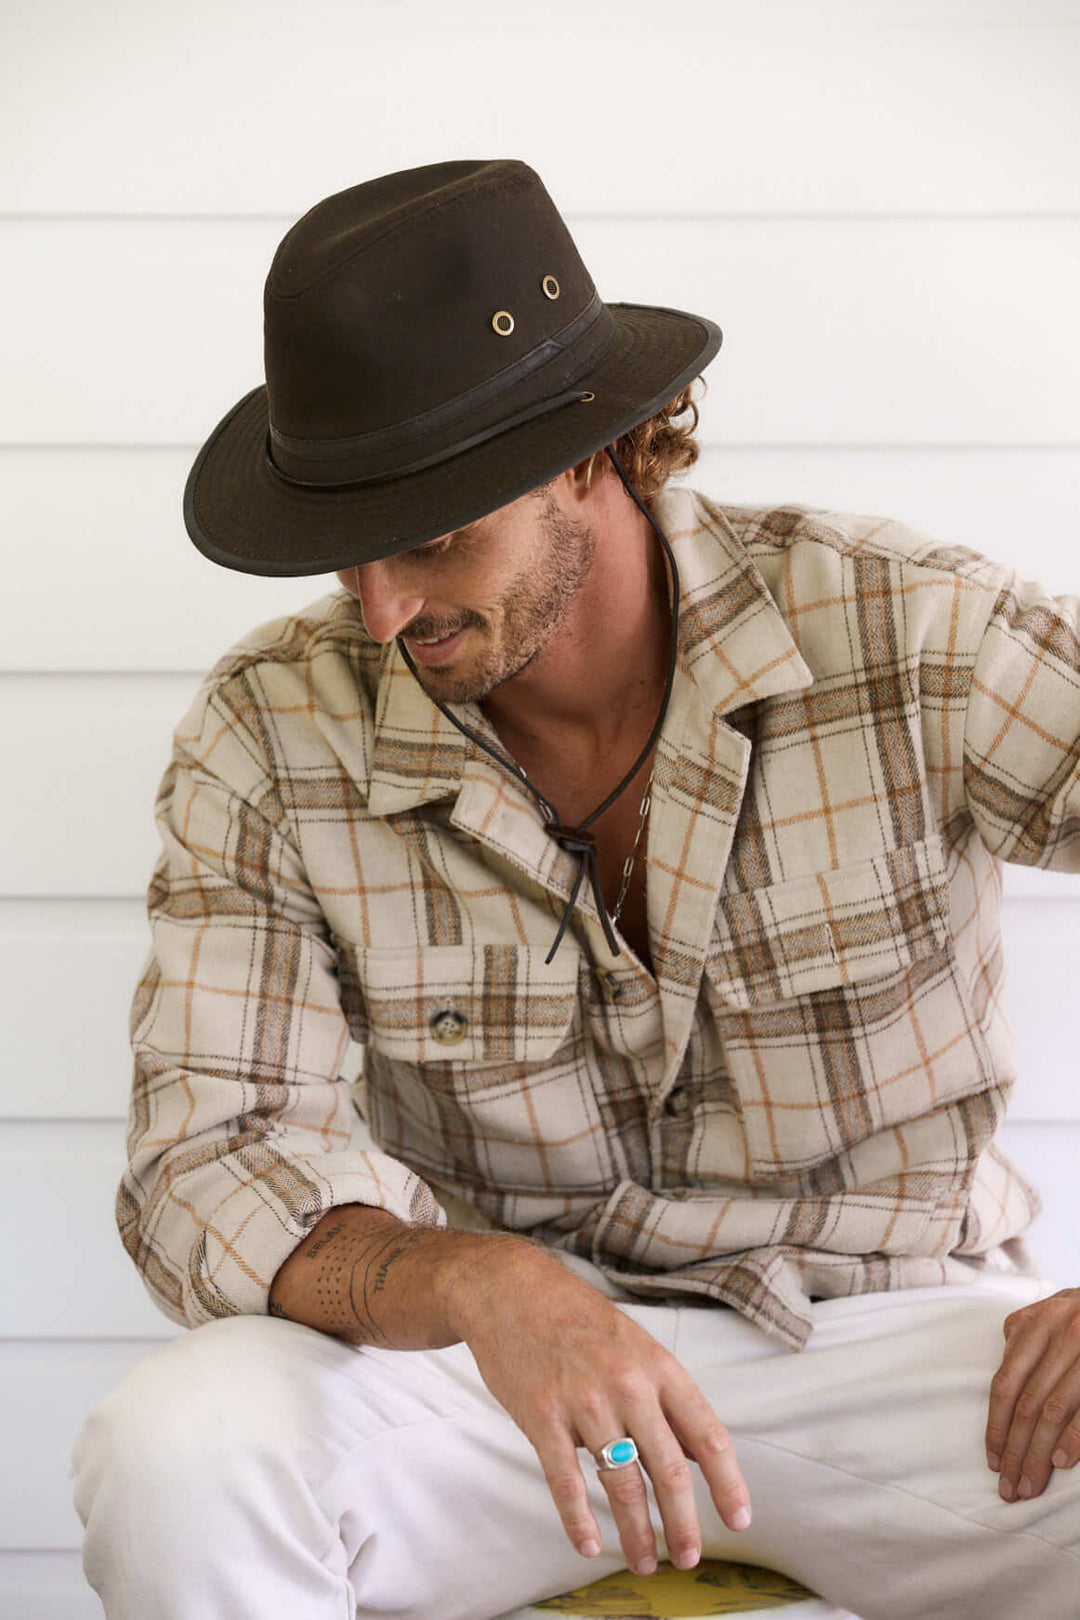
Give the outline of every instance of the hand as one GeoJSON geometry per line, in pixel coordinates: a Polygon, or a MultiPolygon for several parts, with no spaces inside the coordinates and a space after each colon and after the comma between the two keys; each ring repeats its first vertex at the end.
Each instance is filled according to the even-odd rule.
{"type": "Polygon", "coordinates": [[[988,1465],[1000,1474],[1000,1495],[1007,1501],[1038,1496],[1043,1491],[1054,1468],[1072,1467],[1080,1457],[1080,1289],[1067,1289],[1010,1314],[1003,1323],[1007,1345],[1001,1365],[992,1382],[986,1440],[988,1465]]]}
{"type": "MultiPolygon", "coordinates": [[[[687,1372],[655,1339],[596,1290],[533,1245],[513,1244],[492,1250],[455,1280],[455,1326],[472,1351],[485,1383],[533,1444],[568,1538],[584,1557],[600,1552],[600,1532],[589,1504],[577,1447],[596,1453],[609,1441],[632,1436],[652,1482],[671,1561],[682,1569],[696,1564],[702,1549],[688,1458],[699,1464],[721,1518],[735,1532],[750,1523],[749,1497],[729,1435],[687,1372]]],[[[599,1475],[609,1499],[629,1569],[644,1575],[656,1568],[656,1549],[644,1480],[637,1464],[599,1475]]]]}

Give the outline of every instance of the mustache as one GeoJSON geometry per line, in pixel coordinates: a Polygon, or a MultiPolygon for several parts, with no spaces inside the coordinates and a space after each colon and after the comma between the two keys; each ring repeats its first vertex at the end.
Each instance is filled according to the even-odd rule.
{"type": "Polygon", "coordinates": [[[482,627],[483,622],[480,616],[473,612],[467,612],[454,621],[440,622],[430,618],[418,616],[399,632],[400,636],[421,639],[444,638],[468,626],[482,627]]]}

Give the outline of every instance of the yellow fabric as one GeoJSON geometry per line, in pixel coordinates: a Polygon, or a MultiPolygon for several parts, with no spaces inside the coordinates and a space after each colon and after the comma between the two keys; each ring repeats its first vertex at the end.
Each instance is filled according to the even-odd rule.
{"type": "Polygon", "coordinates": [[[803,1586],[778,1572],[755,1566],[704,1559],[697,1567],[683,1573],[664,1563],[653,1577],[636,1576],[623,1570],[582,1588],[536,1604],[536,1610],[575,1617],[620,1617],[624,1620],[696,1620],[701,1617],[749,1614],[797,1603],[813,1596],[803,1586]]]}

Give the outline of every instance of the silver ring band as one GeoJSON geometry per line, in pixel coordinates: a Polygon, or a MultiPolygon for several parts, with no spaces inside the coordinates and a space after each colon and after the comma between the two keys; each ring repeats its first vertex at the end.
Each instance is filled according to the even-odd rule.
{"type": "Polygon", "coordinates": [[[631,1466],[639,1460],[638,1448],[631,1437],[624,1437],[608,1443],[594,1456],[598,1470],[612,1471],[631,1466]]]}

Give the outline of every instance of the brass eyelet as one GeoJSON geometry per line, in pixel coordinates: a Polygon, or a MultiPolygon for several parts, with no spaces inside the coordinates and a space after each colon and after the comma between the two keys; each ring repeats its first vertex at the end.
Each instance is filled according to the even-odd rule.
{"type": "Polygon", "coordinates": [[[551,300],[559,299],[560,293],[560,288],[557,279],[552,275],[548,274],[543,277],[541,285],[544,293],[547,298],[551,300]]]}
{"type": "Polygon", "coordinates": [[[495,313],[492,318],[492,327],[497,334],[504,337],[508,336],[513,332],[515,325],[514,318],[508,311],[500,310],[495,313]]]}

